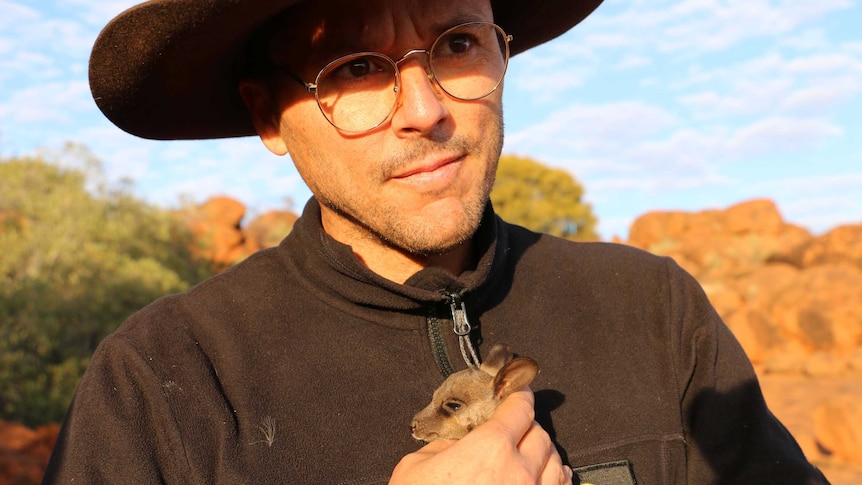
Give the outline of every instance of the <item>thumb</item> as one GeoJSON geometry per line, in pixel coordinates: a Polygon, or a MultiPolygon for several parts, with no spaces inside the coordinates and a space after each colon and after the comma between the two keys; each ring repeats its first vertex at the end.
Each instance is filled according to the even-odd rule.
{"type": "Polygon", "coordinates": [[[531,427],[535,419],[534,400],[534,396],[529,387],[524,387],[506,397],[495,411],[487,423],[500,427],[512,443],[518,443],[524,435],[531,427]]]}

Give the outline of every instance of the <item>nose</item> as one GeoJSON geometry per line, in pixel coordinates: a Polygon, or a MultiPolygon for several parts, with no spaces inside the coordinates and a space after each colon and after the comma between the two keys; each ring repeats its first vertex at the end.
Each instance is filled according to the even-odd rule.
{"type": "Polygon", "coordinates": [[[398,103],[392,118],[392,128],[401,135],[407,136],[418,133],[428,133],[444,120],[450,116],[449,109],[444,102],[447,97],[432,79],[427,67],[418,59],[412,59],[400,65],[401,87],[398,103]]]}

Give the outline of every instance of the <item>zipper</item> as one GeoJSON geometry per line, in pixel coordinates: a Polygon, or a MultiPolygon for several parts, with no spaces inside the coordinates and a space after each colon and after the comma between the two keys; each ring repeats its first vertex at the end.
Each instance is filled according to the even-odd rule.
{"type": "MultiPolygon", "coordinates": [[[[442,292],[451,314],[452,322],[452,330],[458,341],[461,355],[466,365],[470,368],[477,369],[481,363],[471,339],[472,326],[469,321],[465,304],[462,298],[461,294],[447,290],[442,292]]],[[[441,373],[445,378],[455,372],[446,350],[444,333],[440,320],[430,311],[426,318],[432,354],[441,373]]]]}
{"type": "Polygon", "coordinates": [[[472,329],[467,317],[465,304],[461,298],[461,296],[455,293],[445,292],[445,295],[449,304],[451,314],[453,323],[453,332],[459,337],[468,336],[472,329]]]}
{"type": "Polygon", "coordinates": [[[431,347],[431,351],[440,373],[445,377],[447,377],[455,372],[450,360],[447,352],[440,322],[437,317],[429,313],[426,319],[428,324],[428,334],[431,347]]]}
{"type": "Polygon", "coordinates": [[[473,329],[469,322],[467,314],[466,306],[462,298],[461,294],[445,290],[444,294],[449,305],[453,323],[453,331],[458,339],[460,349],[463,360],[469,368],[477,369],[481,363],[473,344],[470,335],[473,329]]]}

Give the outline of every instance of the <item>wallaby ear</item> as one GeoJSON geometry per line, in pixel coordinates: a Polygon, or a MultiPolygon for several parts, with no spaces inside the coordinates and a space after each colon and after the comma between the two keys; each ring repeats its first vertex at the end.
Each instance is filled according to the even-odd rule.
{"type": "Polygon", "coordinates": [[[532,359],[528,357],[519,357],[506,364],[496,375],[494,381],[494,392],[497,397],[501,399],[522,388],[529,385],[534,379],[538,372],[538,364],[532,359]]]}
{"type": "Polygon", "coordinates": [[[501,343],[497,343],[492,347],[480,366],[480,370],[484,371],[492,376],[496,376],[503,367],[513,359],[514,355],[507,345],[501,343]]]}

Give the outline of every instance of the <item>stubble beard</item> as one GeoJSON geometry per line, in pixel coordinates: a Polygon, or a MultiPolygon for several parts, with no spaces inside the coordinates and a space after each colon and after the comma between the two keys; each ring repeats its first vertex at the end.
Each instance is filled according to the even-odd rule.
{"type": "MultiPolygon", "coordinates": [[[[483,139],[473,139],[461,136],[439,140],[425,138],[418,140],[406,151],[395,157],[379,162],[380,179],[430,152],[465,153],[469,156],[485,156],[485,170],[480,185],[462,200],[461,213],[446,221],[430,220],[425,216],[407,217],[396,204],[383,205],[358,201],[345,195],[351,191],[326,189],[321,186],[311,187],[319,203],[346,220],[350,221],[361,237],[369,238],[380,244],[412,256],[423,257],[442,255],[462,245],[475,234],[489,200],[503,143],[503,122],[501,109],[489,128],[497,133],[493,142],[483,139]]],[[[316,157],[321,164],[326,158],[316,157]]]]}

